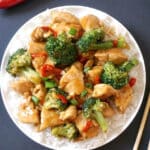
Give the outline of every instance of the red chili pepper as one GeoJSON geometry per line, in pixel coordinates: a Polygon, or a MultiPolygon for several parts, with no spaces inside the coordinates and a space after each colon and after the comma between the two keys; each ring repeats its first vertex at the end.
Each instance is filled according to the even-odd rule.
{"type": "Polygon", "coordinates": [[[80,38],[83,34],[83,31],[79,31],[79,36],[80,38]]]}
{"type": "Polygon", "coordinates": [[[47,57],[49,55],[45,52],[38,52],[36,53],[32,53],[31,56],[32,58],[41,57],[47,57]]]}
{"type": "Polygon", "coordinates": [[[54,67],[54,66],[48,64],[44,64],[41,68],[41,73],[43,77],[46,77],[53,73],[54,67]]]}
{"type": "Polygon", "coordinates": [[[93,126],[93,122],[90,120],[87,121],[85,127],[81,130],[84,132],[89,131],[87,130],[93,126]]]}
{"type": "Polygon", "coordinates": [[[118,40],[113,40],[113,47],[117,47],[118,43],[118,40]]]}
{"type": "Polygon", "coordinates": [[[93,83],[96,84],[100,83],[100,76],[98,75],[96,76],[95,77],[93,83]]]}
{"type": "Polygon", "coordinates": [[[45,26],[40,27],[45,31],[47,32],[50,31],[53,33],[54,37],[57,37],[57,33],[58,32],[54,31],[51,27],[45,26]]]}
{"type": "Polygon", "coordinates": [[[57,76],[60,76],[62,70],[53,66],[49,64],[44,64],[41,68],[41,73],[43,77],[46,77],[50,75],[51,74],[53,74],[57,76]]]}
{"type": "Polygon", "coordinates": [[[43,105],[45,101],[45,99],[41,99],[40,102],[41,105],[43,105]]]}
{"type": "Polygon", "coordinates": [[[134,86],[136,82],[136,78],[132,77],[129,81],[129,84],[132,88],[134,86]]]}
{"type": "Polygon", "coordinates": [[[59,75],[61,74],[62,70],[58,68],[55,67],[54,70],[54,74],[59,75]]]}
{"type": "Polygon", "coordinates": [[[57,95],[57,97],[63,102],[61,103],[67,104],[68,102],[65,96],[64,96],[60,94],[57,95]]]}
{"type": "Polygon", "coordinates": [[[80,63],[85,64],[85,63],[87,60],[87,58],[80,55],[79,58],[80,63]]]}
{"type": "Polygon", "coordinates": [[[3,8],[8,8],[23,2],[26,0],[0,0],[0,8],[5,9],[3,8]]]}
{"type": "Polygon", "coordinates": [[[47,33],[50,29],[50,27],[46,26],[42,26],[41,28],[45,31],[47,31],[47,33]]]}

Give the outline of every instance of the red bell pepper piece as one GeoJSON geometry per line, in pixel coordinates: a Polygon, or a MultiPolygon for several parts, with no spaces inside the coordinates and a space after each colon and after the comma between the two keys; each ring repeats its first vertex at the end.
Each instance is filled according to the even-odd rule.
{"type": "Polygon", "coordinates": [[[113,40],[113,47],[117,47],[118,43],[118,40],[113,40]]]}
{"type": "Polygon", "coordinates": [[[87,130],[93,126],[93,122],[90,120],[87,121],[85,127],[81,130],[84,132],[89,131],[87,130]]]}
{"type": "Polygon", "coordinates": [[[41,99],[40,102],[41,105],[43,105],[45,101],[45,99],[41,99]]]}
{"type": "Polygon", "coordinates": [[[45,31],[47,32],[50,31],[53,33],[54,37],[57,37],[57,33],[58,32],[54,31],[51,27],[45,26],[40,27],[45,31]]]}
{"type": "Polygon", "coordinates": [[[96,84],[100,83],[100,76],[98,75],[96,76],[95,77],[93,83],[96,84]]]}
{"type": "Polygon", "coordinates": [[[7,8],[11,7],[20,3],[24,2],[26,0],[0,0],[0,8],[4,9],[7,8]]]}
{"type": "Polygon", "coordinates": [[[80,63],[82,63],[84,65],[88,59],[87,58],[80,55],[79,58],[80,63]]]}
{"type": "Polygon", "coordinates": [[[44,64],[41,68],[41,73],[43,77],[46,77],[50,75],[51,74],[53,74],[57,76],[60,76],[62,70],[53,66],[49,64],[44,64]]]}
{"type": "Polygon", "coordinates": [[[45,52],[38,52],[36,53],[32,53],[31,56],[32,58],[41,57],[47,57],[49,55],[45,52]]]}
{"type": "Polygon", "coordinates": [[[82,37],[83,33],[83,31],[79,31],[79,37],[82,37]]]}
{"type": "Polygon", "coordinates": [[[63,102],[61,103],[67,104],[68,102],[65,96],[64,96],[60,94],[57,95],[57,97],[63,102]]]}
{"type": "Polygon", "coordinates": [[[134,86],[136,82],[136,78],[132,77],[129,81],[129,84],[132,88],[134,86]]]}

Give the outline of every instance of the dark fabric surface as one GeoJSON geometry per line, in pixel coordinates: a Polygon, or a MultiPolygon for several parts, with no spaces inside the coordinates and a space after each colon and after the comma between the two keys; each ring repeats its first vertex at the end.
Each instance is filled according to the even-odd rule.
{"type": "MultiPolygon", "coordinates": [[[[150,1],[148,0],[97,0],[36,0],[28,0],[25,4],[19,5],[7,10],[0,10],[0,60],[1,60],[5,49],[8,43],[11,38],[21,25],[25,23],[29,19],[38,13],[45,10],[45,9],[50,8],[66,5],[80,5],[92,7],[106,12],[114,17],[124,24],[133,35],[138,43],[142,51],[144,58],[146,66],[147,74],[147,81],[146,90],[142,105],[137,115],[134,120],[128,128],[117,138],[108,144],[98,149],[99,150],[132,150],[133,146],[137,133],[143,113],[147,98],[150,87],[150,65],[149,61],[150,57],[150,1]]],[[[5,110],[3,103],[0,96],[0,150],[45,150],[47,149],[32,141],[27,137],[15,126],[5,110]]],[[[147,122],[139,149],[146,150],[149,138],[150,132],[150,115],[147,122]]],[[[0,83],[5,84],[1,80],[0,83]]]]}

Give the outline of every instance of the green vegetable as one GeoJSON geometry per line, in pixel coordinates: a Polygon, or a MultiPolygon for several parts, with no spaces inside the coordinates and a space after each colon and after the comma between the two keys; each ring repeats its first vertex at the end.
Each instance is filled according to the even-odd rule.
{"type": "Polygon", "coordinates": [[[45,83],[45,88],[53,88],[57,87],[57,83],[53,80],[46,80],[45,83]]]}
{"type": "Polygon", "coordinates": [[[42,77],[42,80],[45,81],[49,80],[49,78],[47,77],[42,77]]]}
{"type": "Polygon", "coordinates": [[[67,93],[61,89],[59,88],[55,88],[55,92],[58,94],[60,94],[66,97],[67,97],[67,93]]]}
{"type": "Polygon", "coordinates": [[[46,96],[44,106],[46,109],[57,109],[61,111],[65,109],[66,109],[67,105],[67,104],[62,103],[62,102],[57,96],[57,94],[63,94],[59,92],[60,90],[55,89],[57,88],[53,88],[49,90],[46,96]]]}
{"type": "MultiPolygon", "coordinates": [[[[95,43],[91,44],[90,49],[91,50],[96,50],[105,49],[109,49],[114,47],[114,44],[112,40],[108,40],[110,41],[105,41],[97,43],[95,43]]],[[[116,46],[116,47],[121,48],[125,48],[126,47],[126,43],[124,39],[125,38],[119,38],[117,42],[118,42],[116,46]]]]}
{"type": "Polygon", "coordinates": [[[11,56],[10,56],[8,61],[7,68],[6,67],[7,72],[14,76],[23,76],[25,77],[32,82],[36,84],[40,83],[41,81],[41,79],[39,75],[36,71],[32,69],[31,62],[31,57],[28,52],[29,51],[27,51],[23,49],[19,49],[11,56]]]}
{"type": "Polygon", "coordinates": [[[31,98],[33,102],[37,105],[38,105],[39,101],[39,100],[36,96],[32,96],[31,98]]]}
{"type": "Polygon", "coordinates": [[[100,29],[93,29],[89,31],[84,33],[82,37],[78,40],[77,45],[78,48],[81,53],[86,52],[88,52],[90,50],[96,50],[105,49],[109,49],[114,47],[125,48],[127,45],[124,38],[122,37],[120,37],[117,41],[117,45],[114,45],[114,41],[112,40],[107,41],[103,41],[105,34],[103,30],[99,28],[100,29]]]}
{"type": "Polygon", "coordinates": [[[93,45],[99,43],[97,42],[101,42],[104,38],[105,34],[103,30],[99,28],[100,29],[93,29],[89,31],[84,33],[82,37],[78,40],[77,45],[77,46],[81,53],[82,52],[86,52],[90,50],[93,50],[93,45]]]}
{"type": "Polygon", "coordinates": [[[71,99],[70,102],[70,104],[75,105],[75,106],[78,105],[78,101],[75,99],[71,99]]]}
{"type": "Polygon", "coordinates": [[[84,71],[83,69],[84,73],[86,73],[92,68],[90,67],[84,67],[84,71]]]}
{"type": "Polygon", "coordinates": [[[22,73],[22,70],[24,67],[31,66],[31,58],[28,52],[24,49],[18,49],[15,53],[10,56],[8,61],[7,68],[6,67],[7,72],[14,76],[18,75],[21,71],[22,73]]]}
{"type": "Polygon", "coordinates": [[[113,41],[105,41],[103,42],[91,45],[91,49],[93,50],[104,49],[108,49],[113,48],[114,44],[113,46],[113,41]]]}
{"type": "Polygon", "coordinates": [[[97,122],[100,126],[103,132],[106,132],[108,128],[107,122],[106,121],[102,113],[103,109],[104,109],[105,105],[104,103],[99,100],[101,99],[92,98],[90,98],[86,100],[83,105],[83,114],[86,118],[90,118],[96,120],[97,122]]]}
{"type": "Polygon", "coordinates": [[[108,126],[106,121],[102,113],[103,112],[97,111],[95,109],[95,114],[94,112],[93,116],[100,126],[103,132],[106,132],[108,130],[108,126]]]}
{"type": "Polygon", "coordinates": [[[46,49],[50,57],[54,62],[56,66],[60,67],[64,67],[70,65],[74,62],[76,61],[78,53],[75,45],[68,37],[67,39],[67,35],[64,33],[59,35],[58,36],[58,37],[51,36],[49,37],[47,42],[46,43],[46,49]]]}
{"type": "Polygon", "coordinates": [[[78,31],[74,28],[71,28],[69,31],[70,36],[71,35],[75,35],[77,32],[78,31]]]}
{"type": "Polygon", "coordinates": [[[101,81],[106,84],[110,84],[112,86],[116,89],[119,89],[128,83],[129,77],[127,72],[121,70],[111,62],[107,62],[107,64],[106,62],[103,68],[104,70],[101,76],[101,81]]]}
{"type": "Polygon", "coordinates": [[[27,68],[22,68],[22,73],[21,71],[19,75],[22,76],[26,77],[26,78],[35,84],[39,84],[41,81],[41,77],[40,76],[36,71],[29,67],[25,67],[27,68]]]}
{"type": "Polygon", "coordinates": [[[83,90],[80,95],[82,98],[86,96],[88,93],[88,91],[87,90],[83,90]]]}
{"type": "Polygon", "coordinates": [[[53,135],[60,137],[65,137],[69,139],[73,139],[77,137],[78,135],[78,131],[74,124],[72,123],[68,123],[63,125],[57,126],[53,128],[52,129],[51,131],[53,135]]]}
{"type": "Polygon", "coordinates": [[[125,39],[122,37],[121,36],[118,40],[118,42],[117,47],[121,48],[125,48],[127,45],[125,39]]]}
{"type": "Polygon", "coordinates": [[[125,62],[121,65],[119,67],[120,70],[128,72],[134,67],[138,64],[138,60],[135,58],[134,58],[130,60],[125,62]]]}
{"type": "Polygon", "coordinates": [[[93,88],[93,84],[91,83],[85,83],[85,86],[88,88],[92,89],[93,88]]]}

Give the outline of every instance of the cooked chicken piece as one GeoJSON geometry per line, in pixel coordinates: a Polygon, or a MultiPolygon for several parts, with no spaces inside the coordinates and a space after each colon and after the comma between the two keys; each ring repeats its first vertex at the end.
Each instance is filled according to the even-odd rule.
{"type": "Polygon", "coordinates": [[[107,50],[102,51],[104,50],[100,50],[95,53],[95,57],[97,58],[97,63],[95,64],[100,65],[104,65],[109,59],[109,54],[106,52],[110,50],[105,51],[107,50]]]}
{"type": "Polygon", "coordinates": [[[74,96],[74,95],[78,95],[83,91],[84,87],[84,83],[79,79],[75,79],[73,80],[68,82],[68,85],[67,83],[64,89],[65,91],[69,93],[69,95],[74,96]]]}
{"type": "Polygon", "coordinates": [[[42,56],[40,57],[36,57],[33,59],[32,60],[32,64],[35,69],[38,73],[42,73],[40,71],[41,66],[45,63],[46,59],[46,57],[42,56]]]}
{"type": "Polygon", "coordinates": [[[79,62],[75,62],[73,65],[79,70],[82,70],[83,69],[83,65],[79,62]]]}
{"type": "Polygon", "coordinates": [[[108,51],[104,50],[102,50],[104,51],[100,50],[95,53],[95,56],[98,60],[98,64],[99,64],[103,65],[105,62],[110,61],[114,63],[115,64],[120,64],[126,61],[127,61],[128,58],[127,57],[121,50],[122,49],[116,48],[112,48],[114,49],[106,50],[108,51]]]}
{"type": "Polygon", "coordinates": [[[107,98],[111,96],[115,96],[117,93],[117,91],[111,86],[107,84],[97,84],[94,86],[94,90],[92,96],[94,97],[98,97],[102,99],[103,99],[107,98]]]}
{"type": "Polygon", "coordinates": [[[45,43],[43,42],[38,43],[40,42],[30,42],[28,51],[29,51],[30,54],[36,53],[41,52],[39,53],[43,52],[44,53],[45,52],[46,54],[45,47],[45,43]]]}
{"type": "Polygon", "coordinates": [[[45,87],[41,84],[37,84],[33,90],[32,94],[37,97],[40,101],[43,101],[45,99],[46,91],[45,87]]]}
{"type": "Polygon", "coordinates": [[[57,23],[65,22],[69,24],[72,24],[70,23],[75,24],[80,24],[78,18],[72,14],[68,12],[57,11],[53,11],[55,12],[52,12],[52,24],[57,23]]]}
{"type": "Polygon", "coordinates": [[[34,84],[30,81],[23,78],[20,78],[19,80],[12,82],[11,87],[18,93],[26,97],[27,95],[31,95],[33,93],[31,93],[34,87],[34,84]]]}
{"type": "Polygon", "coordinates": [[[54,31],[56,31],[58,35],[64,32],[67,33],[68,37],[71,37],[77,39],[81,36],[82,28],[80,24],[71,24],[73,23],[69,24],[65,22],[60,22],[62,23],[57,23],[51,24],[51,28],[52,27],[54,31]],[[75,35],[73,35],[69,33],[71,29],[75,29],[76,31],[75,35]]]}
{"type": "Polygon", "coordinates": [[[81,70],[74,65],[72,65],[70,69],[64,74],[60,80],[59,87],[62,88],[68,93],[73,96],[74,95],[78,95],[84,90],[84,86],[83,75],[82,70],[81,70]]]}
{"type": "Polygon", "coordinates": [[[100,76],[103,70],[103,67],[101,66],[94,66],[92,69],[87,72],[87,74],[89,78],[92,82],[95,82],[95,78],[98,76],[100,76]]]}
{"type": "Polygon", "coordinates": [[[53,34],[51,31],[46,28],[42,27],[44,28],[40,27],[36,27],[33,31],[31,35],[32,40],[36,42],[42,42],[46,40],[49,36],[53,34]]]}
{"type": "Polygon", "coordinates": [[[102,112],[105,118],[106,117],[111,117],[115,114],[115,110],[114,112],[113,108],[110,107],[108,103],[105,103],[105,107],[102,112]]]}
{"type": "Polygon", "coordinates": [[[76,118],[77,114],[77,110],[76,106],[70,105],[66,110],[61,112],[60,115],[60,119],[63,120],[67,120],[72,121],[76,118]]]}
{"type": "Polygon", "coordinates": [[[83,138],[90,138],[95,136],[98,135],[99,131],[99,127],[97,123],[94,121],[92,121],[92,125],[93,124],[85,133],[84,129],[87,123],[88,119],[85,118],[82,113],[80,114],[79,114],[75,120],[76,127],[77,127],[80,133],[83,138]]]}
{"type": "Polygon", "coordinates": [[[127,85],[125,86],[119,90],[118,89],[117,94],[115,100],[115,104],[118,108],[121,113],[124,113],[126,109],[129,105],[132,99],[133,90],[132,89],[130,86],[131,85],[127,85]]]}
{"type": "Polygon", "coordinates": [[[67,33],[68,36],[72,38],[78,39],[81,35],[82,31],[82,28],[79,21],[77,17],[76,17],[70,13],[66,12],[62,12],[56,11],[58,12],[53,12],[52,15],[52,21],[51,25],[52,29],[53,29],[58,33],[56,34],[60,34],[64,32],[67,33]],[[70,31],[70,29],[75,29],[76,31],[75,35],[73,35],[69,33],[70,31]]]}
{"type": "Polygon", "coordinates": [[[24,104],[20,105],[19,110],[18,117],[21,122],[28,123],[38,124],[40,121],[40,117],[39,112],[34,106],[33,102],[29,101],[31,102],[22,103],[24,104]]]}
{"type": "Polygon", "coordinates": [[[127,61],[128,57],[119,49],[112,49],[108,51],[109,57],[109,59],[107,59],[115,64],[120,64],[126,61],[127,61]]]}
{"type": "Polygon", "coordinates": [[[32,62],[32,64],[36,71],[40,73],[40,67],[44,64],[47,59],[48,54],[47,53],[45,49],[45,43],[40,42],[42,43],[34,42],[30,42],[29,47],[29,49],[28,50],[31,55],[31,56],[35,55],[35,57],[33,57],[32,62]],[[37,54],[37,58],[36,56],[37,54]]]}
{"type": "Polygon", "coordinates": [[[93,59],[89,59],[84,66],[85,67],[92,67],[94,63],[94,60],[93,59]]]}
{"type": "Polygon", "coordinates": [[[81,18],[80,22],[82,26],[85,31],[88,31],[92,29],[99,28],[100,27],[100,23],[98,18],[96,16],[92,15],[86,15],[88,16],[83,16],[85,17],[81,18]]]}
{"type": "Polygon", "coordinates": [[[60,118],[59,120],[59,114],[54,110],[49,110],[43,107],[42,106],[41,117],[40,131],[45,129],[49,127],[53,127],[59,125],[64,124],[64,120],[63,122],[60,118]]]}

